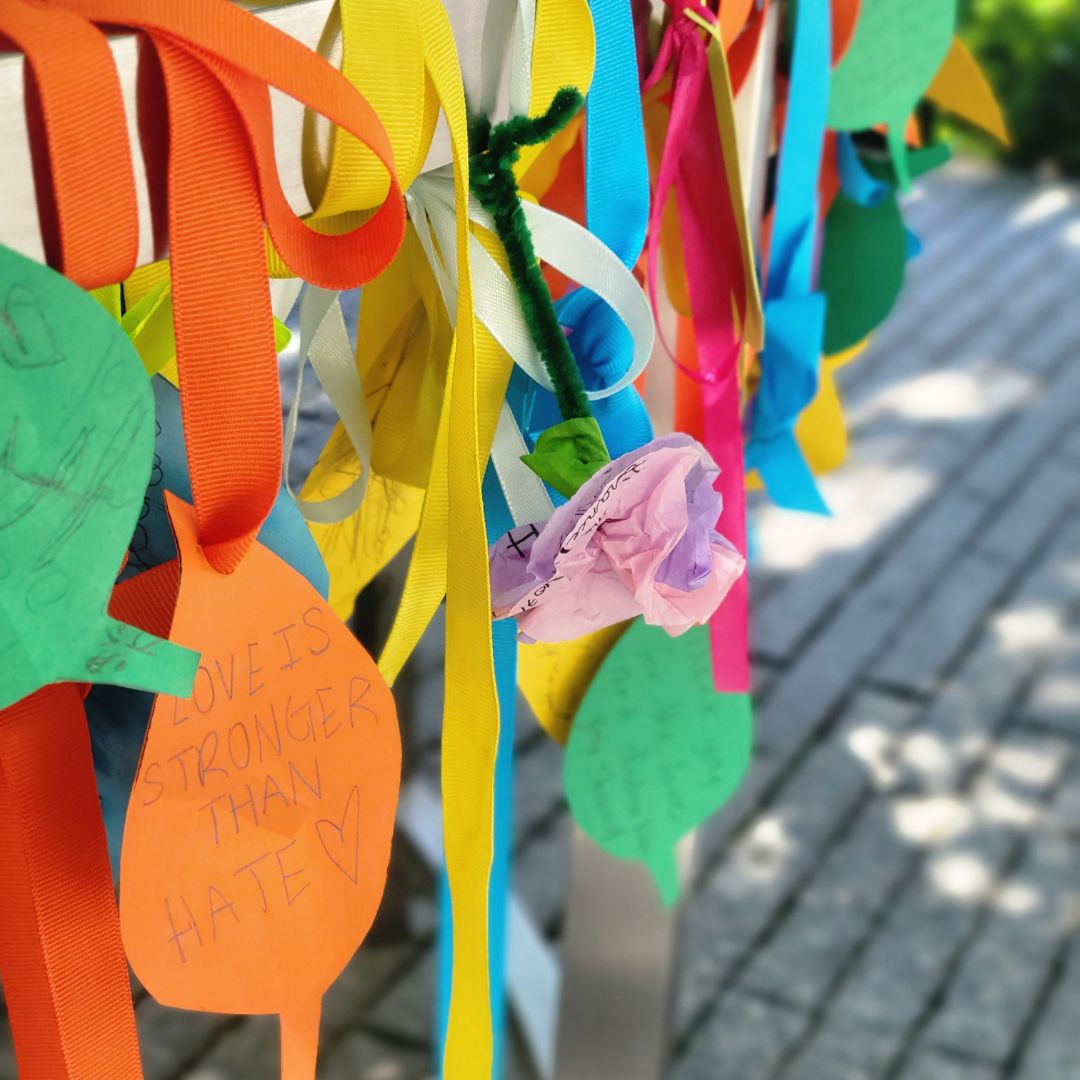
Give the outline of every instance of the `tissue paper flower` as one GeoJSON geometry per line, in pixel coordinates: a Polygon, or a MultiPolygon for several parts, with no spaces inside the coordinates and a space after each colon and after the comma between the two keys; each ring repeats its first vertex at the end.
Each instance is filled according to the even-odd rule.
{"type": "Polygon", "coordinates": [[[489,549],[493,618],[513,617],[517,621],[520,640],[553,642],[572,639],[638,615],[674,636],[708,620],[745,568],[745,560],[715,528],[723,504],[712,485],[720,471],[703,447],[688,435],[674,434],[660,438],[607,464],[546,522],[514,528],[489,549]]]}

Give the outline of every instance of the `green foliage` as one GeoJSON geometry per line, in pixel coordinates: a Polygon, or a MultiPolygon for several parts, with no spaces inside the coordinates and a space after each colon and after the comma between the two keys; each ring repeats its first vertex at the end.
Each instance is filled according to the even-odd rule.
{"type": "Polygon", "coordinates": [[[978,59],[1003,106],[1014,144],[999,152],[1003,159],[1025,168],[1052,162],[1064,173],[1080,176],[1080,0],[961,0],[961,34],[978,59]]]}

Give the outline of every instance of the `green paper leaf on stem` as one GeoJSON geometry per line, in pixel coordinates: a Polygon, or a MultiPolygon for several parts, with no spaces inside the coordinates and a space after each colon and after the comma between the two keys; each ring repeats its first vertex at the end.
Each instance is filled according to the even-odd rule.
{"type": "Polygon", "coordinates": [[[152,463],[154,440],[154,404],[149,379],[123,330],[91,296],[55,272],[0,246],[0,709],[19,700],[45,684],[64,681],[109,683],[181,695],[190,692],[198,655],[110,618],[106,606],[142,507],[152,463]]]}
{"type": "Polygon", "coordinates": [[[720,694],[714,689],[708,627],[697,627],[676,638],[637,619],[615,646],[593,681],[573,723],[566,751],[564,779],[569,804],[578,823],[601,847],[619,858],[641,860],[651,869],[665,904],[671,905],[679,894],[674,845],[718,808],[734,793],[748,766],[752,747],[752,709],[749,694],[720,694]]]}
{"type": "Polygon", "coordinates": [[[567,419],[545,430],[538,438],[533,452],[522,456],[521,460],[556,491],[568,498],[572,497],[582,485],[611,460],[597,421],[592,417],[567,419]]]}
{"type": "Polygon", "coordinates": [[[956,24],[956,0],[862,0],[851,44],[832,75],[828,118],[829,126],[839,131],[861,131],[884,123],[900,188],[909,188],[904,132],[908,117],[933,80],[950,48],[956,24]]]}
{"type": "Polygon", "coordinates": [[[908,256],[908,239],[894,191],[888,190],[877,205],[863,206],[841,194],[837,196],[826,219],[820,273],[820,288],[827,298],[824,350],[828,356],[842,351],[861,341],[887,318],[902,288],[908,256]]]}

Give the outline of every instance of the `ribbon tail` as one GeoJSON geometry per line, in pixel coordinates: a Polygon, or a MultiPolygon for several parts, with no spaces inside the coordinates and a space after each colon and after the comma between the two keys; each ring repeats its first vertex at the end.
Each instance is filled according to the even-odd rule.
{"type": "Polygon", "coordinates": [[[747,468],[756,468],[771,498],[778,506],[791,510],[803,511],[828,516],[831,512],[820,491],[792,430],[788,428],[766,443],[756,444],[747,459],[747,468]]]}

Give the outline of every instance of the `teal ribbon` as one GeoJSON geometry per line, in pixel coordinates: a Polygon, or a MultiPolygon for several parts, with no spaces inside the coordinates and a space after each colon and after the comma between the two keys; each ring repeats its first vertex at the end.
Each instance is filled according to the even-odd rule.
{"type": "MultiPolygon", "coordinates": [[[[629,0],[589,0],[596,36],[596,64],[585,107],[585,190],[587,227],[630,268],[636,263],[643,248],[649,212],[650,190],[633,19],[629,0]]],[[[633,345],[630,333],[612,309],[592,291],[578,287],[555,303],[559,321],[569,332],[568,341],[588,389],[596,389],[619,380],[632,363],[633,345]]],[[[629,386],[615,394],[592,402],[592,410],[613,458],[647,443],[654,436],[650,419],[636,388],[629,386]]],[[[513,373],[508,400],[523,433],[531,440],[560,419],[551,393],[535,385],[522,372],[513,373]]]]}
{"type": "Polygon", "coordinates": [[[795,17],[787,117],[778,166],[769,271],[764,304],[766,338],[760,361],[762,378],[753,405],[745,464],[757,471],[774,502],[786,508],[824,514],[829,512],[793,432],[799,416],[816,395],[824,331],[825,298],[814,290],[815,245],[818,233],[818,185],[827,114],[831,49],[829,0],[799,0],[795,17]]]}

